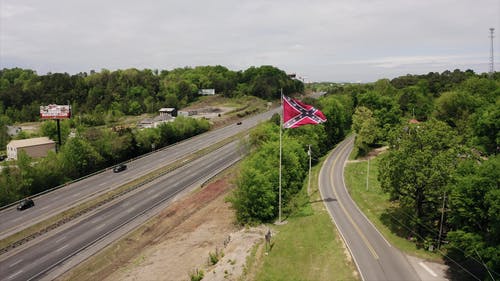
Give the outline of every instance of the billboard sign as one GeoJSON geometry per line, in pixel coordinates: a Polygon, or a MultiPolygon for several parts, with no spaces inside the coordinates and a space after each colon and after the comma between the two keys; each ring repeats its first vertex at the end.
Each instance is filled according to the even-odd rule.
{"type": "Polygon", "coordinates": [[[69,105],[61,105],[49,104],[51,105],[44,106],[40,106],[40,115],[41,119],[66,119],[71,117],[71,106],[69,105]]]}

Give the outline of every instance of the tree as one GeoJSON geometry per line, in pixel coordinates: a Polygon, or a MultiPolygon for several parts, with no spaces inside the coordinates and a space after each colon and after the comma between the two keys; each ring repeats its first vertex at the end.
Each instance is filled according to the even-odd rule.
{"type": "Polygon", "coordinates": [[[371,110],[363,106],[359,106],[356,110],[353,116],[353,120],[352,129],[357,133],[355,143],[355,147],[357,150],[359,156],[364,156],[369,152],[369,148],[374,145],[378,135],[379,134],[376,120],[372,115],[371,110]]]}
{"type": "Polygon", "coordinates": [[[70,138],[62,148],[58,155],[58,159],[61,165],[65,175],[71,179],[74,179],[98,170],[103,160],[102,156],[83,138],[79,136],[72,138],[70,138]]]}
{"type": "Polygon", "coordinates": [[[410,124],[396,129],[390,137],[390,150],[381,158],[378,178],[384,191],[390,194],[390,200],[399,202],[399,208],[408,214],[410,218],[407,226],[418,235],[418,240],[422,241],[428,237],[435,238],[436,223],[439,219],[439,210],[446,185],[450,181],[450,176],[456,165],[461,151],[458,145],[456,133],[444,123],[436,120],[432,120],[419,124],[410,124]]]}
{"type": "Polygon", "coordinates": [[[500,146],[500,99],[498,99],[496,103],[483,107],[477,111],[473,118],[472,124],[472,128],[474,137],[473,143],[479,146],[482,150],[488,154],[494,154],[499,152],[500,146]]]}
{"type": "MultiPolygon", "coordinates": [[[[465,265],[467,269],[483,279],[487,278],[491,273],[496,279],[500,278],[500,197],[500,157],[497,155],[485,160],[473,159],[461,162],[455,172],[448,187],[450,195],[449,200],[448,224],[450,229],[447,238],[449,242],[446,248],[450,257],[461,264],[465,265]],[[490,273],[484,269],[483,262],[489,269],[490,273]]],[[[457,274],[463,274],[460,269],[457,274]]]]}

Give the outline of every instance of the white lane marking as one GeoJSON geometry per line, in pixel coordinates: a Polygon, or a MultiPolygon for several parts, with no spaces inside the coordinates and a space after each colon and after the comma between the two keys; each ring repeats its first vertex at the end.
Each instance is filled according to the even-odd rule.
{"type": "Polygon", "coordinates": [[[63,246],[56,250],[56,252],[62,251],[64,249],[69,245],[67,244],[63,246]]]}
{"type": "Polygon", "coordinates": [[[98,187],[101,187],[107,184],[106,182],[103,182],[99,184],[98,187]]]}
{"type": "Polygon", "coordinates": [[[419,262],[420,267],[421,266],[427,271],[434,277],[437,277],[437,274],[432,271],[429,267],[422,262],[419,262]]]}
{"type": "Polygon", "coordinates": [[[14,266],[18,264],[24,260],[22,259],[19,260],[9,265],[9,268],[14,266]]]}
{"type": "Polygon", "coordinates": [[[45,206],[39,210],[41,210],[41,211],[46,209],[50,207],[51,206],[45,206]]]}
{"type": "Polygon", "coordinates": [[[81,192],[77,193],[71,196],[73,197],[77,197],[81,195],[81,192]]]}
{"type": "Polygon", "coordinates": [[[12,279],[16,276],[22,273],[23,271],[24,270],[20,270],[15,273],[9,276],[7,279],[8,280],[12,279]]]}
{"type": "Polygon", "coordinates": [[[96,229],[100,229],[106,226],[106,224],[104,223],[96,227],[96,229]]]}
{"type": "Polygon", "coordinates": [[[133,212],[136,208],[134,207],[127,209],[126,212],[129,213],[133,212]]]}
{"type": "Polygon", "coordinates": [[[56,245],[57,244],[63,240],[66,239],[66,236],[64,236],[55,241],[56,245]]]}

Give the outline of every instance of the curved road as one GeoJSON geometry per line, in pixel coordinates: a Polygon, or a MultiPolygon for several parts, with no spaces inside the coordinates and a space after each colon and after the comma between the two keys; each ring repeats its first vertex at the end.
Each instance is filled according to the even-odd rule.
{"type": "Polygon", "coordinates": [[[421,280],[404,255],[397,249],[391,246],[358,208],[351,198],[345,186],[343,173],[345,164],[353,147],[354,137],[352,136],[342,142],[332,151],[327,159],[324,163],[319,175],[319,188],[323,201],[336,225],[355,262],[362,279],[363,280],[392,280],[396,281],[409,280],[421,280]]]}

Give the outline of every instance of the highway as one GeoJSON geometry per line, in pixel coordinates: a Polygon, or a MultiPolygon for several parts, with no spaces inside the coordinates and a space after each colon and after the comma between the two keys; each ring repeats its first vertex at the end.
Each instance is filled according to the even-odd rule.
{"type": "Polygon", "coordinates": [[[229,144],[198,159],[191,162],[148,184],[140,190],[89,215],[77,223],[63,229],[44,239],[39,239],[34,243],[21,249],[6,254],[0,257],[0,275],[2,280],[37,280],[42,278],[49,272],[81,251],[86,249],[103,239],[127,224],[133,223],[134,219],[155,207],[168,201],[187,188],[197,185],[218,173],[240,159],[243,155],[238,140],[229,144]]]}
{"type": "Polygon", "coordinates": [[[335,223],[354,260],[363,281],[364,280],[421,280],[416,272],[403,254],[389,243],[362,213],[351,198],[345,186],[343,173],[345,164],[353,147],[354,137],[352,136],[342,142],[333,150],[325,161],[319,175],[319,188],[324,203],[335,223]]]}
{"type": "Polygon", "coordinates": [[[201,150],[239,133],[247,131],[263,120],[267,120],[275,113],[279,112],[280,108],[276,108],[269,111],[251,117],[243,120],[241,125],[232,124],[222,128],[204,133],[179,143],[154,152],[134,160],[127,163],[128,169],[118,174],[113,173],[111,169],[105,170],[83,179],[74,182],[56,190],[34,197],[35,207],[26,210],[21,212],[16,210],[16,206],[11,206],[0,211],[0,239],[3,239],[26,228],[77,205],[96,197],[108,191],[116,188],[159,168],[166,166],[186,156],[201,150]]]}

